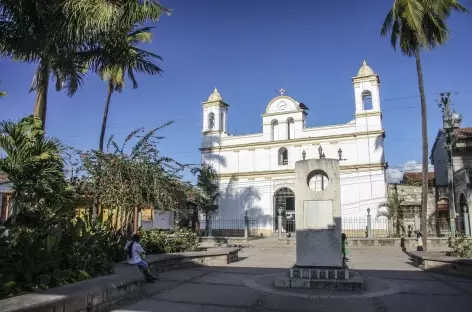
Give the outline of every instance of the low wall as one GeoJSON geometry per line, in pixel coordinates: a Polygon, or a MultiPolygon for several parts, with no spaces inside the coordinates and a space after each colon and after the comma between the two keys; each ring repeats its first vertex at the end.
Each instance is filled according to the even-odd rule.
{"type": "Polygon", "coordinates": [[[426,271],[438,272],[453,275],[465,277],[472,277],[472,259],[460,258],[451,256],[447,256],[443,253],[431,252],[426,252],[415,251],[411,252],[407,252],[414,265],[426,271]]]}
{"type": "MultiPolygon", "coordinates": [[[[99,312],[112,310],[122,300],[137,298],[144,278],[137,266],[123,263],[119,263],[115,267],[113,274],[63,286],[36,293],[27,294],[0,300],[0,312],[18,312],[22,311],[37,312],[99,312]]],[[[196,266],[218,266],[237,261],[239,248],[217,248],[208,251],[177,253],[173,254],[151,255],[147,256],[145,260],[149,263],[152,271],[159,272],[185,267],[196,266]]]]}
{"type": "Polygon", "coordinates": [[[218,237],[214,236],[210,237],[206,236],[208,237],[202,237],[201,236],[200,241],[203,245],[210,246],[215,246],[215,247],[227,245],[248,245],[249,238],[239,237],[218,237]]]}
{"type": "MultiPolygon", "coordinates": [[[[387,246],[410,247],[415,247],[417,244],[417,240],[413,238],[374,238],[370,239],[366,238],[348,238],[348,246],[387,246]]],[[[428,247],[437,248],[449,248],[449,238],[428,238],[427,241],[428,247]]],[[[295,234],[291,237],[286,237],[278,238],[278,243],[290,245],[296,245],[295,234]]]]}

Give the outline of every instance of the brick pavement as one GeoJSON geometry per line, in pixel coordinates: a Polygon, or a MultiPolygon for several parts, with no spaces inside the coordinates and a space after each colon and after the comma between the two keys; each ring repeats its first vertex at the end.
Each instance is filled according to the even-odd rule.
{"type": "Polygon", "coordinates": [[[386,312],[399,311],[403,312],[472,311],[472,281],[455,277],[425,273],[410,265],[408,258],[400,249],[385,247],[376,247],[351,249],[349,267],[360,272],[367,282],[368,290],[364,293],[332,293],[313,290],[293,290],[275,289],[270,284],[276,275],[285,273],[295,260],[295,251],[293,247],[281,246],[259,242],[254,247],[243,249],[240,253],[241,260],[223,267],[206,267],[172,271],[161,274],[161,279],[155,283],[145,285],[145,299],[117,310],[114,312],[149,312],[153,311],[186,312],[232,312],[261,311],[265,312],[340,311],[386,312]]]}

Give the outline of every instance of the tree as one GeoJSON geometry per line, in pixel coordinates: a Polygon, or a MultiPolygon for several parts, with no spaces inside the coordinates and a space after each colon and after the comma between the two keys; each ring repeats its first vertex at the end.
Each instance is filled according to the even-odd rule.
{"type": "Polygon", "coordinates": [[[428,147],[427,124],[427,110],[420,54],[421,50],[426,49],[433,49],[438,45],[442,45],[448,40],[449,30],[445,21],[453,11],[466,12],[466,10],[457,0],[395,0],[393,6],[388,13],[382,26],[381,31],[382,36],[390,35],[391,46],[395,49],[399,46],[402,53],[409,57],[415,56],[421,106],[422,128],[422,202],[421,229],[423,236],[423,242],[424,250],[427,250],[427,204],[428,182],[428,147]]]}
{"type": "Polygon", "coordinates": [[[161,59],[158,55],[144,50],[137,47],[138,44],[150,42],[152,38],[151,27],[139,28],[138,29],[134,28],[117,31],[117,33],[104,43],[98,60],[99,66],[98,73],[102,79],[108,81],[108,93],[105,104],[99,143],[99,151],[103,153],[104,142],[110,102],[113,92],[116,91],[121,92],[125,84],[125,75],[127,75],[131,82],[134,89],[139,86],[135,77],[135,72],[143,72],[149,75],[159,74],[162,70],[152,61],[156,59],[161,59]]]}
{"type": "Polygon", "coordinates": [[[14,1],[10,0],[0,0],[0,56],[6,56],[25,62],[38,64],[30,91],[36,91],[34,115],[41,120],[44,130],[46,118],[48,89],[51,75],[55,78],[57,90],[65,89],[68,95],[72,96],[82,84],[83,76],[92,56],[88,50],[91,43],[99,41],[118,25],[139,22],[144,22],[149,19],[157,20],[163,12],[170,12],[154,0],[141,1],[137,0],[58,0],[54,1],[46,0],[14,1]]]}
{"type": "Polygon", "coordinates": [[[207,164],[202,164],[201,167],[197,167],[192,169],[192,174],[198,174],[197,181],[196,185],[199,191],[199,193],[195,200],[198,208],[200,212],[204,214],[206,219],[206,227],[208,232],[208,226],[210,221],[210,217],[211,213],[218,210],[217,200],[220,196],[218,182],[217,184],[218,175],[215,169],[211,165],[207,164]]]}
{"type": "Polygon", "coordinates": [[[392,221],[394,227],[395,229],[396,236],[400,236],[400,230],[403,234],[405,231],[405,227],[403,221],[404,216],[401,207],[402,200],[398,198],[398,194],[396,192],[392,192],[389,197],[387,201],[379,204],[378,209],[384,208],[387,210],[379,211],[376,217],[386,217],[389,221],[389,235],[391,231],[390,227],[392,221]]]}
{"type": "Polygon", "coordinates": [[[0,97],[6,97],[7,95],[7,93],[2,91],[0,91],[0,97]]]}
{"type": "Polygon", "coordinates": [[[100,194],[100,203],[104,209],[101,209],[103,215],[105,208],[112,215],[114,226],[120,228],[127,226],[133,221],[135,228],[137,224],[137,216],[140,209],[151,208],[162,210],[176,210],[180,205],[179,195],[183,189],[180,172],[186,167],[171,158],[162,156],[156,146],[157,141],[164,137],[156,135],[157,131],[173,123],[169,122],[148,132],[141,128],[134,130],[128,135],[123,144],[119,145],[113,136],[108,140],[108,148],[111,152],[105,153],[95,150],[90,151],[82,155],[84,173],[81,185],[85,188],[81,190],[90,197],[100,194]],[[129,148],[129,143],[136,141],[135,145],[129,148]],[[97,179],[104,183],[96,183],[97,179]]]}
{"type": "Polygon", "coordinates": [[[60,154],[61,144],[57,139],[44,137],[40,120],[33,117],[27,117],[18,122],[8,121],[0,122],[0,149],[5,155],[0,161],[0,171],[7,174],[13,190],[12,196],[14,217],[20,214],[26,215],[35,223],[35,215],[39,214],[48,218],[60,212],[62,206],[65,206],[67,185],[63,173],[63,162],[60,154]]]}

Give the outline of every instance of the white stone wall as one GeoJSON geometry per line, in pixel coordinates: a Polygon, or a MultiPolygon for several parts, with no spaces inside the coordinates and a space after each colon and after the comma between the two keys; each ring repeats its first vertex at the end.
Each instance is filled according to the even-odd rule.
{"type": "MultiPolygon", "coordinates": [[[[258,220],[259,228],[264,229],[272,230],[274,225],[274,195],[277,190],[283,187],[288,187],[294,191],[294,175],[285,175],[287,176],[276,178],[260,178],[248,179],[242,178],[231,181],[228,179],[221,180],[220,187],[221,197],[219,203],[219,212],[214,217],[224,220],[242,219],[246,210],[251,220],[258,220]]],[[[341,209],[343,217],[366,217],[368,207],[374,212],[378,205],[386,200],[386,193],[385,174],[383,170],[376,171],[341,174],[341,209]]]]}
{"type": "MultiPolygon", "coordinates": [[[[218,172],[223,174],[234,173],[233,174],[262,171],[275,171],[293,169],[296,161],[302,160],[302,152],[305,151],[307,159],[314,158],[319,158],[318,148],[321,144],[324,153],[327,158],[338,158],[338,151],[341,147],[343,160],[342,165],[352,165],[379,164],[385,161],[382,135],[378,135],[374,137],[363,137],[355,138],[354,136],[348,140],[335,141],[335,140],[325,142],[314,139],[307,142],[288,141],[280,144],[262,146],[258,147],[256,146],[240,147],[233,149],[227,149],[207,151],[202,153],[202,160],[213,165],[218,172]],[[288,165],[279,165],[279,150],[283,147],[288,150],[288,165]]],[[[213,143],[217,142],[215,137],[213,143]]]]}

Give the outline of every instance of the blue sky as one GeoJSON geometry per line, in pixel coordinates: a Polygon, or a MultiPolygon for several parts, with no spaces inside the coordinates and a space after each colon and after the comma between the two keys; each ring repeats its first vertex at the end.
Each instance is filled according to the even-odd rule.
{"type": "MultiPolygon", "coordinates": [[[[122,138],[136,127],[152,128],[170,120],[175,120],[175,124],[161,133],[167,137],[160,145],[162,153],[185,163],[198,163],[200,159],[199,148],[201,136],[201,104],[216,86],[226,102],[230,104],[228,125],[232,133],[256,133],[262,130],[262,114],[267,104],[276,94],[274,89],[284,86],[290,95],[310,107],[308,127],[350,122],[353,118],[355,108],[351,78],[356,74],[364,59],[380,75],[383,122],[386,131],[385,150],[387,160],[391,167],[401,168],[404,163],[421,162],[421,137],[419,100],[415,62],[392,49],[389,40],[379,35],[382,22],[394,0],[330,1],[290,0],[227,1],[217,0],[167,0],[162,3],[174,10],[172,15],[163,17],[154,30],[155,39],[145,47],[163,57],[163,75],[159,77],[138,76],[139,88],[134,90],[129,86],[120,94],[115,94],[112,99],[107,132],[122,138]]],[[[463,126],[472,126],[472,94],[471,75],[472,71],[470,31],[472,24],[472,16],[455,14],[449,21],[451,37],[446,46],[422,54],[428,109],[428,125],[430,148],[441,123],[441,114],[434,101],[440,91],[455,91],[452,99],[457,111],[464,115],[463,126]]],[[[72,99],[51,89],[47,117],[47,132],[80,149],[97,148],[104,103],[106,96],[106,84],[93,75],[88,75],[82,88],[72,99]]],[[[1,89],[8,92],[9,96],[0,102],[0,119],[17,119],[32,112],[35,94],[27,94],[35,66],[2,59],[0,63],[1,89]]]]}

